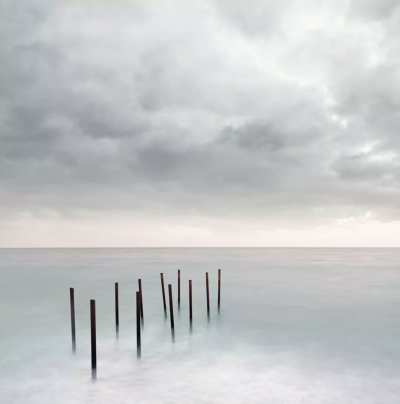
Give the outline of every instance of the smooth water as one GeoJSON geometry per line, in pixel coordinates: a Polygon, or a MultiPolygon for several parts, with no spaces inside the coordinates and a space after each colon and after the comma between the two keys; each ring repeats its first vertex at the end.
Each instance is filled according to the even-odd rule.
{"type": "Polygon", "coordinates": [[[221,403],[400,404],[400,250],[394,249],[91,249],[3,250],[0,254],[0,402],[7,404],[108,403],[221,403]],[[169,318],[164,317],[159,273],[164,272],[165,282],[173,285],[175,317],[175,344],[171,339],[169,318]],[[98,364],[97,381],[91,380],[89,300],[96,299],[98,364]],[[138,278],[142,278],[144,317],[141,360],[136,357],[135,293],[138,278]],[[75,287],[77,351],[72,353],[69,296],[69,287],[75,287]],[[120,331],[117,339],[115,329],[114,282],[119,282],[120,308],[120,331]],[[188,306],[188,279],[193,279],[194,322],[190,333],[188,306]],[[207,270],[210,277],[211,316],[207,321],[205,276],[207,270]],[[217,269],[222,268],[221,311],[217,310],[217,269]],[[177,306],[177,269],[181,269],[181,308],[177,306]]]}

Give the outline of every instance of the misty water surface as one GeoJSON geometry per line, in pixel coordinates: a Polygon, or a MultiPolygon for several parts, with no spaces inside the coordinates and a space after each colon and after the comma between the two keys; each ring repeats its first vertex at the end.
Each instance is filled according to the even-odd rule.
{"type": "Polygon", "coordinates": [[[0,251],[0,271],[0,395],[2,403],[40,404],[105,403],[173,403],[398,404],[400,399],[400,250],[392,249],[80,249],[4,250],[0,251]],[[96,299],[97,319],[98,379],[92,382],[90,367],[89,299],[96,299]],[[169,318],[164,317],[159,273],[164,272],[165,282],[173,285],[176,330],[175,343],[171,341],[169,318]],[[138,277],[143,281],[144,317],[141,360],[136,358],[135,297],[138,277]],[[77,342],[76,355],[71,350],[69,287],[75,287],[77,342]],[[120,333],[116,339],[114,305],[114,282],[120,282],[120,333]],[[188,279],[193,279],[194,318],[192,334],[189,327],[188,279]],[[207,322],[205,283],[205,271],[210,273],[211,315],[207,322]],[[217,308],[217,269],[222,268],[222,304],[219,314],[217,308]],[[182,293],[180,311],[177,305],[177,269],[181,269],[182,293]]]}

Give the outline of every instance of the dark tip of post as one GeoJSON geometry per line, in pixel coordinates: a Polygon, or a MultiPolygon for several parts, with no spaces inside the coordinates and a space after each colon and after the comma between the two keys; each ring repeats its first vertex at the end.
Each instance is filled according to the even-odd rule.
{"type": "Polygon", "coordinates": [[[218,272],[218,312],[220,309],[220,305],[221,289],[221,269],[219,269],[218,272]]]}
{"type": "Polygon", "coordinates": [[[208,318],[210,315],[210,310],[209,293],[209,285],[208,272],[206,272],[206,287],[207,303],[207,312],[208,318]]]}
{"type": "Polygon", "coordinates": [[[180,268],[178,271],[178,309],[180,306],[180,268]]]}
{"type": "Polygon", "coordinates": [[[191,330],[192,328],[192,280],[189,280],[189,309],[190,325],[191,330]]]}
{"type": "Polygon", "coordinates": [[[170,311],[171,329],[172,336],[173,342],[175,338],[174,327],[174,320],[173,307],[172,288],[171,284],[168,285],[169,295],[169,301],[170,311]]]}
{"type": "Polygon", "coordinates": [[[92,378],[95,379],[97,375],[97,359],[96,338],[96,317],[95,300],[90,300],[90,307],[91,329],[91,351],[92,373],[92,378]]]}
{"type": "Polygon", "coordinates": [[[118,338],[119,332],[119,298],[118,283],[115,283],[115,312],[116,328],[116,332],[118,338]]]}
{"type": "Polygon", "coordinates": [[[166,300],[165,295],[164,282],[163,273],[160,273],[161,280],[162,292],[163,300],[164,310],[166,313],[166,300]]]}
{"type": "Polygon", "coordinates": [[[138,282],[139,286],[140,302],[140,306],[141,318],[142,322],[144,321],[143,318],[144,318],[143,315],[143,299],[142,286],[141,279],[139,279],[138,282]]]}
{"type": "Polygon", "coordinates": [[[70,299],[71,319],[71,323],[72,343],[72,350],[74,354],[76,351],[76,342],[75,323],[75,314],[74,295],[74,288],[70,288],[70,299]]]}
{"type": "Polygon", "coordinates": [[[136,307],[137,337],[137,357],[140,358],[141,356],[141,302],[140,293],[138,290],[136,293],[136,307]]]}

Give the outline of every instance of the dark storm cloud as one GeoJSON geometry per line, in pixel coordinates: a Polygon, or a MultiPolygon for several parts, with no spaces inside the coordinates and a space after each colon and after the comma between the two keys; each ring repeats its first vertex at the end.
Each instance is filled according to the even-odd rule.
{"type": "Polygon", "coordinates": [[[3,4],[2,20],[6,21],[2,34],[1,179],[4,213],[45,207],[62,212],[78,208],[147,211],[154,209],[175,214],[195,210],[207,215],[225,215],[313,222],[372,211],[386,219],[399,219],[399,137],[400,83],[397,28],[400,24],[400,12],[395,2],[326,2],[305,2],[300,13],[297,2],[193,2],[190,7],[182,2],[80,2],[10,1],[3,4]]]}

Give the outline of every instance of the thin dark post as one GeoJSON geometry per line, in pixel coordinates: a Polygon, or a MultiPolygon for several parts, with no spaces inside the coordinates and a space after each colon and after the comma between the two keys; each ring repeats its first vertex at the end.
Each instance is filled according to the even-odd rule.
{"type": "Polygon", "coordinates": [[[180,270],[178,270],[178,308],[180,304],[180,270]]]}
{"type": "Polygon", "coordinates": [[[75,314],[74,295],[74,288],[70,288],[70,298],[71,318],[71,322],[72,342],[72,347],[74,353],[76,350],[76,343],[75,324],[75,314]]]}
{"type": "Polygon", "coordinates": [[[218,310],[220,307],[220,303],[221,287],[221,269],[219,269],[218,272],[218,310]]]}
{"type": "Polygon", "coordinates": [[[140,322],[141,316],[141,302],[140,291],[136,292],[136,310],[137,330],[137,357],[140,358],[141,356],[141,320],[140,322]]]}
{"type": "Polygon", "coordinates": [[[142,290],[142,286],[141,279],[139,279],[138,282],[139,286],[140,302],[140,306],[141,318],[143,322],[143,301],[142,290]]]}
{"type": "Polygon", "coordinates": [[[96,340],[96,315],[95,304],[95,300],[90,300],[90,305],[91,327],[91,348],[92,370],[92,377],[96,379],[97,373],[97,361],[96,340]]]}
{"type": "Polygon", "coordinates": [[[192,280],[189,280],[189,303],[190,311],[189,309],[190,319],[190,324],[192,324],[192,280]]]}
{"type": "Polygon", "coordinates": [[[118,283],[115,283],[115,315],[116,325],[116,329],[117,335],[119,332],[119,300],[118,287],[118,283]]]}
{"type": "Polygon", "coordinates": [[[170,312],[171,328],[172,336],[174,340],[174,321],[173,306],[172,289],[172,288],[171,284],[168,285],[169,293],[169,300],[170,312]]]}
{"type": "Polygon", "coordinates": [[[207,302],[207,314],[209,318],[210,315],[210,310],[209,293],[209,285],[208,272],[206,272],[206,286],[207,302]]]}
{"type": "Polygon", "coordinates": [[[164,282],[163,273],[160,273],[161,279],[162,292],[163,298],[164,311],[166,311],[166,302],[165,295],[164,282]]]}

